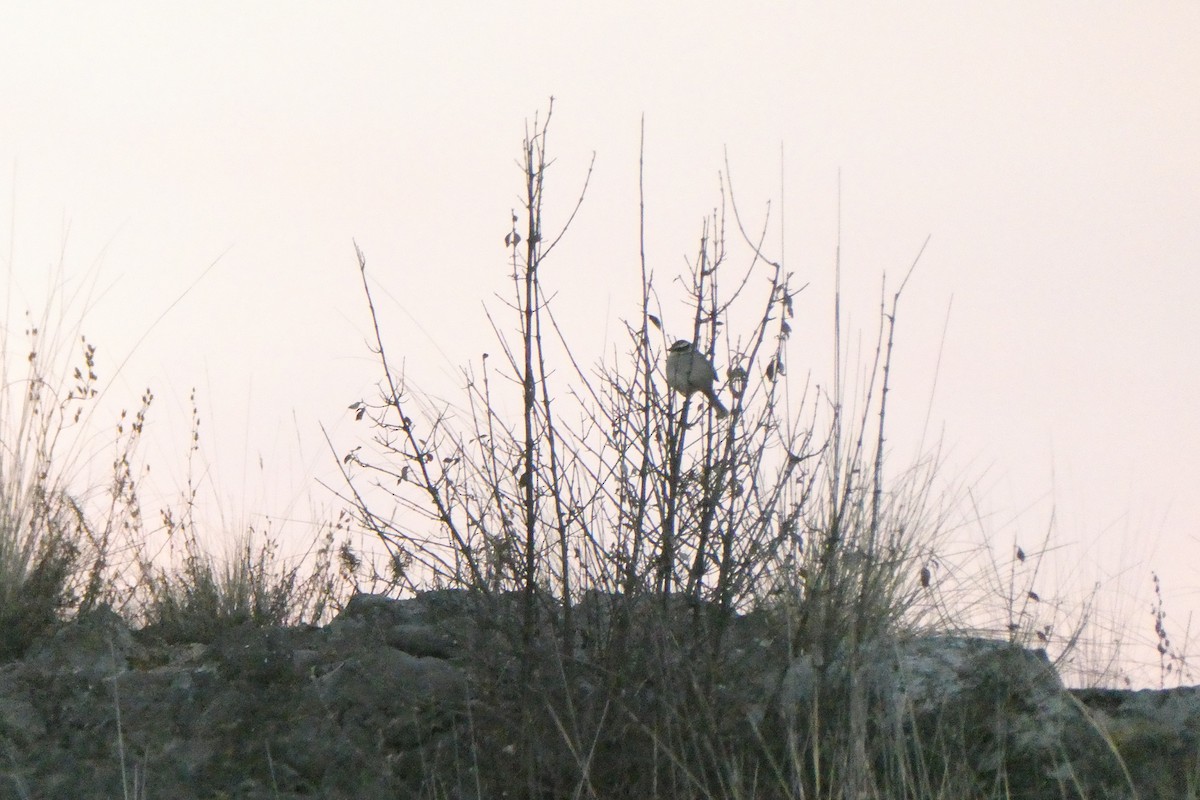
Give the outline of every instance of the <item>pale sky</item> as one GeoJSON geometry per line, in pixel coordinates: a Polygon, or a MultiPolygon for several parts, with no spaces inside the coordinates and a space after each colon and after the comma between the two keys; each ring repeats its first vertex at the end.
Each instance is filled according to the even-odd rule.
{"type": "Polygon", "coordinates": [[[495,345],[482,306],[498,311],[509,271],[502,241],[521,186],[515,162],[527,123],[555,97],[548,221],[566,219],[594,151],[593,183],[574,227],[544,273],[585,364],[620,343],[621,320],[637,318],[639,128],[644,114],[648,259],[664,287],[694,254],[704,215],[717,205],[726,152],[742,213],[778,220],[782,173],[784,220],[767,241],[808,288],[798,299],[792,377],[828,381],[830,297],[840,201],[842,270],[849,326],[873,342],[881,274],[898,281],[928,235],[931,241],[901,302],[892,405],[896,465],[941,437],[947,483],[969,483],[995,550],[1007,559],[1013,540],[1034,551],[1052,517],[1061,580],[1112,588],[1133,640],[1151,640],[1150,570],[1161,574],[1175,643],[1200,601],[1200,422],[1200,321],[1200,7],[1195,3],[605,3],[602,11],[520,1],[498,4],[406,3],[0,4],[0,164],[11,190],[0,193],[8,311],[39,310],[58,262],[115,407],[133,407],[146,385],[155,391],[146,455],[167,494],[184,483],[190,387],[198,388],[204,453],[215,504],[227,518],[304,517],[332,499],[312,479],[337,476],[318,425],[345,443],[355,434],[346,405],[369,394],[377,377],[364,343],[368,328],[351,241],[363,247],[382,300],[387,332],[413,380],[447,399],[459,398],[460,370],[495,345]]]}

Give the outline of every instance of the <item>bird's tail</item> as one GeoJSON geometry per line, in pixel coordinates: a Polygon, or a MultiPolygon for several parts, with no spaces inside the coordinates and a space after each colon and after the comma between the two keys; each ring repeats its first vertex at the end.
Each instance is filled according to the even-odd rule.
{"type": "Polygon", "coordinates": [[[728,416],[729,412],[715,392],[709,392],[705,394],[716,413],[718,418],[722,419],[728,416]]]}

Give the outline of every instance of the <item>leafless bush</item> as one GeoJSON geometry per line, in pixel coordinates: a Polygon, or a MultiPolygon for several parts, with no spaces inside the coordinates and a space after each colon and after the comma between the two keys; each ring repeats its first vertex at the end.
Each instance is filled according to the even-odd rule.
{"type": "MultiPolygon", "coordinates": [[[[501,609],[504,648],[489,640],[479,683],[518,758],[490,755],[500,785],[606,796],[654,791],[659,797],[719,792],[735,797],[747,784],[731,781],[729,769],[768,769],[773,793],[787,795],[811,778],[812,757],[865,776],[867,709],[861,696],[828,717],[846,746],[789,761],[788,754],[748,745],[744,708],[720,701],[731,679],[732,621],[743,613],[766,620],[774,654],[784,660],[808,652],[822,666],[917,621],[932,586],[928,566],[942,524],[927,473],[900,473],[887,480],[884,431],[897,309],[907,279],[881,296],[879,336],[858,416],[848,417],[840,330],[835,331],[833,391],[804,388],[797,395],[787,348],[802,284],[764,249],[770,215],[751,233],[744,224],[726,169],[720,205],[705,219],[685,286],[687,320],[664,310],[653,270],[641,262],[641,312],[627,323],[625,352],[594,370],[575,360],[543,281],[542,269],[583,203],[587,180],[563,230],[543,230],[549,112],[522,143],[523,202],[506,237],[514,289],[515,334],[509,335],[494,317],[499,352],[466,374],[466,414],[418,411],[435,407],[389,355],[363,252],[356,252],[382,376],[378,398],[357,398],[350,408],[372,430],[371,443],[341,451],[348,500],[385,550],[384,589],[411,591],[429,587],[464,586],[480,595],[482,608],[501,609]],[[668,391],[661,366],[667,347],[677,338],[693,343],[720,367],[720,391],[732,413],[718,419],[701,397],[668,391]],[[516,418],[504,417],[500,388],[514,386],[520,395],[516,418]],[[604,763],[616,749],[639,764],[604,763]]],[[[350,569],[365,564],[366,554],[342,552],[350,569]]]]}

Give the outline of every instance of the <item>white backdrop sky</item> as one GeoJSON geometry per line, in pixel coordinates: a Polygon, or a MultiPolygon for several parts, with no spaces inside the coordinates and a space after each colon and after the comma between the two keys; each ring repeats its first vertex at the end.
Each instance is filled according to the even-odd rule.
{"type": "Polygon", "coordinates": [[[892,435],[901,461],[917,446],[925,418],[945,442],[948,479],[969,481],[1003,556],[1016,538],[1032,550],[1055,510],[1057,542],[1085,587],[1096,579],[1120,592],[1138,638],[1150,633],[1149,570],[1161,573],[1177,637],[1200,600],[1200,361],[1200,6],[1194,3],[604,3],[515,3],[0,3],[0,164],[11,191],[0,193],[6,239],[6,330],[20,335],[24,308],[39,310],[52,283],[74,292],[113,404],[131,408],[146,385],[155,389],[148,456],[166,494],[184,483],[189,389],[198,387],[205,459],[220,513],[241,520],[262,514],[299,517],[331,499],[312,480],[337,474],[317,426],[350,437],[349,403],[370,393],[375,377],[351,239],[366,251],[389,333],[414,380],[452,399],[460,368],[494,345],[481,306],[506,289],[505,235],[521,183],[514,162],[527,121],[554,95],[550,224],[570,211],[593,150],[597,155],[591,189],[576,225],[544,274],[588,364],[619,342],[620,320],[636,317],[638,135],[645,114],[648,263],[661,277],[683,270],[718,194],[726,151],[743,212],[778,217],[782,152],[787,267],[812,286],[799,298],[792,376],[827,380],[830,296],[840,188],[842,260],[851,327],[873,337],[881,273],[898,280],[928,234],[932,240],[901,304],[892,435]]]}

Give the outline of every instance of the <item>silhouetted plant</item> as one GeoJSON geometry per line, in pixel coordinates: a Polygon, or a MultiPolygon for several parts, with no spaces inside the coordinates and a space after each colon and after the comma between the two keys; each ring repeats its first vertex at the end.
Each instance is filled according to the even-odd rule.
{"type": "Polygon", "coordinates": [[[279,543],[268,522],[265,530],[248,529],[234,538],[232,547],[223,553],[214,553],[212,544],[202,541],[194,515],[197,492],[192,465],[199,448],[199,413],[194,390],[190,398],[192,413],[187,485],[179,512],[167,507],[162,510],[162,527],[167,543],[165,557],[142,550],[138,557],[141,616],[147,628],[167,642],[210,642],[224,629],[241,624],[268,626],[324,622],[338,595],[340,584],[334,566],[335,532],[341,530],[344,522],[322,526],[308,555],[286,561],[279,556],[279,543]]]}
{"type": "Polygon", "coordinates": [[[53,317],[57,301],[52,296],[40,321],[26,314],[25,374],[18,378],[12,373],[13,347],[5,332],[0,345],[4,361],[0,372],[0,525],[0,658],[18,657],[38,635],[57,622],[115,599],[116,572],[109,563],[114,540],[130,510],[127,500],[133,478],[129,459],[141,436],[145,412],[151,400],[148,392],[133,424],[117,431],[112,482],[105,493],[108,508],[89,515],[78,489],[70,485],[79,455],[77,434],[92,413],[97,395],[96,350],[82,335],[79,339],[77,361],[70,363],[61,323],[53,317]]]}
{"type": "MultiPolygon", "coordinates": [[[[509,753],[474,753],[493,788],[523,786],[529,796],[583,793],[598,796],[680,796],[745,793],[728,769],[768,770],[771,797],[811,787],[815,768],[868,780],[868,698],[833,683],[817,688],[820,729],[765,744],[748,734],[743,706],[725,701],[738,674],[729,659],[747,646],[730,627],[736,615],[754,611],[768,627],[764,656],[782,663],[803,652],[813,657],[822,676],[833,661],[852,676],[867,645],[915,624],[933,587],[928,569],[943,521],[926,472],[918,469],[885,480],[885,429],[897,307],[908,278],[881,300],[879,337],[857,417],[849,417],[840,329],[835,331],[833,390],[794,394],[787,347],[801,289],[783,263],[764,252],[770,216],[751,234],[743,222],[726,167],[719,207],[703,223],[698,248],[683,281],[686,315],[662,306],[653,270],[642,260],[640,312],[626,325],[627,353],[593,370],[579,363],[559,327],[542,269],[581,208],[588,181],[561,231],[543,229],[549,114],[528,131],[522,149],[523,204],[505,238],[514,284],[515,337],[490,317],[500,347],[467,374],[463,412],[427,399],[388,355],[386,323],[374,301],[364,253],[355,251],[382,374],[379,397],[356,399],[350,410],[373,431],[370,443],[342,452],[349,503],[383,547],[387,569],[373,573],[389,591],[460,585],[478,593],[481,615],[492,615],[507,644],[499,649],[492,638],[471,660],[484,703],[474,725],[504,731],[509,753]],[[668,391],[660,362],[675,339],[689,340],[719,367],[719,388],[732,414],[719,420],[706,403],[668,391]],[[499,386],[516,387],[516,418],[503,413],[499,386]],[[799,743],[806,755],[789,754],[785,742],[799,743]]],[[[370,563],[370,554],[345,550],[342,563],[355,571],[370,563]]]]}

